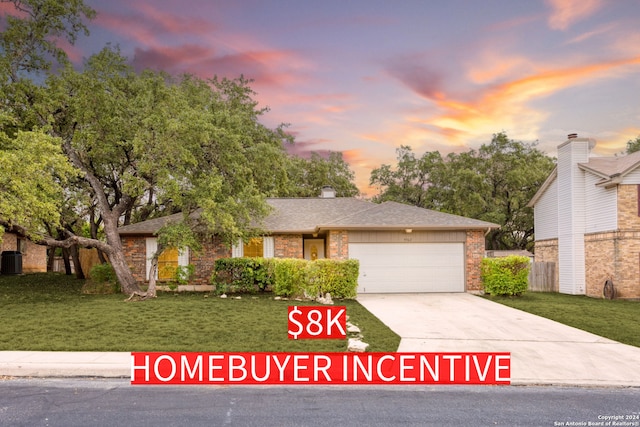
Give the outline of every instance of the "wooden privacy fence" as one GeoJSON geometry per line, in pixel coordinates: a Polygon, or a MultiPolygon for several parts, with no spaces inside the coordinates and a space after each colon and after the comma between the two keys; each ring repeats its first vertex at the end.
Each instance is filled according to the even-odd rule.
{"type": "Polygon", "coordinates": [[[556,271],[556,263],[552,262],[532,262],[528,278],[529,282],[529,291],[548,292],[558,292],[558,288],[555,271],[556,271]]]}

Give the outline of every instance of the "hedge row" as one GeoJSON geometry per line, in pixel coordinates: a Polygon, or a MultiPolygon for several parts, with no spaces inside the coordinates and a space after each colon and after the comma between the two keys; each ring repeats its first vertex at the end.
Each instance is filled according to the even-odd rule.
{"type": "Polygon", "coordinates": [[[225,258],[216,260],[211,282],[216,288],[216,293],[253,293],[271,291],[276,295],[286,297],[296,297],[324,295],[329,292],[334,298],[352,298],[356,296],[357,280],[359,272],[359,264],[357,260],[338,260],[324,259],[313,261],[308,261],[303,259],[261,258],[225,258]]]}
{"type": "Polygon", "coordinates": [[[509,256],[502,258],[483,258],[481,266],[481,277],[484,287],[485,292],[492,295],[520,295],[526,292],[528,288],[528,277],[530,266],[530,261],[528,257],[524,256],[509,256]]]}

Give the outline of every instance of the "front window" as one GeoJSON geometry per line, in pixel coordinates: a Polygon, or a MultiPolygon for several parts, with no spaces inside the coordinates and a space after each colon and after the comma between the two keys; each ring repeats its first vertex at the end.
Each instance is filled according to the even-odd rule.
{"type": "Polygon", "coordinates": [[[245,243],[243,247],[243,251],[244,257],[263,257],[264,253],[263,238],[255,238],[246,243],[245,243]]]}
{"type": "Polygon", "coordinates": [[[275,254],[275,241],[273,236],[263,236],[265,237],[254,238],[245,243],[240,239],[236,244],[232,245],[232,257],[236,258],[239,257],[256,257],[273,258],[275,254]]]}

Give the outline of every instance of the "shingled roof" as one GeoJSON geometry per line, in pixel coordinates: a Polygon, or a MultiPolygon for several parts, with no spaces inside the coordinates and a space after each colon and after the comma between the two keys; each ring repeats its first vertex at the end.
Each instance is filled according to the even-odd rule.
{"type": "MultiPolygon", "coordinates": [[[[274,210],[261,222],[261,227],[271,233],[315,233],[322,230],[341,229],[375,229],[379,230],[410,229],[420,230],[433,229],[480,229],[499,228],[498,224],[482,221],[393,202],[378,204],[355,198],[271,198],[266,201],[274,210]]],[[[121,227],[118,231],[122,235],[153,235],[165,224],[171,221],[180,221],[182,213],[121,227]]]]}
{"type": "Polygon", "coordinates": [[[615,178],[619,179],[623,177],[640,166],[640,152],[636,152],[628,155],[617,157],[591,157],[587,163],[580,163],[579,167],[585,170],[587,170],[603,178],[602,181],[598,182],[598,185],[611,183],[613,184],[617,183],[615,178]]]}

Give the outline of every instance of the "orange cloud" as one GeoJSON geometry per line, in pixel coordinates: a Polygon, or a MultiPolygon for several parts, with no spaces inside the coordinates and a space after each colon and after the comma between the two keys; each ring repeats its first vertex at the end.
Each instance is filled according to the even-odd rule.
{"type": "Polygon", "coordinates": [[[615,29],[616,25],[614,24],[608,24],[600,27],[596,29],[579,35],[569,40],[565,43],[566,45],[573,44],[581,43],[587,40],[592,38],[606,33],[611,31],[611,30],[615,29]]]}
{"type": "Polygon", "coordinates": [[[634,140],[640,136],[640,127],[628,127],[628,128],[615,132],[610,132],[604,135],[599,135],[595,138],[597,139],[597,144],[594,151],[598,154],[608,156],[618,154],[626,150],[626,143],[631,140],[634,140]]]}
{"type": "Polygon", "coordinates": [[[498,127],[509,129],[521,129],[520,138],[535,139],[539,125],[548,115],[544,112],[535,110],[527,106],[528,102],[534,99],[548,96],[569,87],[585,84],[599,78],[612,77],[630,71],[631,67],[640,65],[640,56],[622,60],[545,71],[491,87],[474,100],[467,102],[444,97],[431,99],[444,112],[438,116],[424,121],[442,130],[444,134],[455,139],[466,136],[495,132],[498,127]]]}
{"type": "Polygon", "coordinates": [[[472,68],[467,75],[473,83],[479,84],[483,84],[495,81],[509,76],[515,73],[520,73],[526,70],[531,70],[535,65],[526,57],[518,55],[507,57],[500,55],[495,51],[491,50],[483,53],[480,58],[474,58],[472,68]]]}
{"type": "Polygon", "coordinates": [[[592,15],[600,9],[603,5],[602,0],[546,0],[547,4],[551,7],[552,11],[548,19],[548,24],[550,28],[557,30],[566,30],[574,23],[584,19],[592,15]]]}

